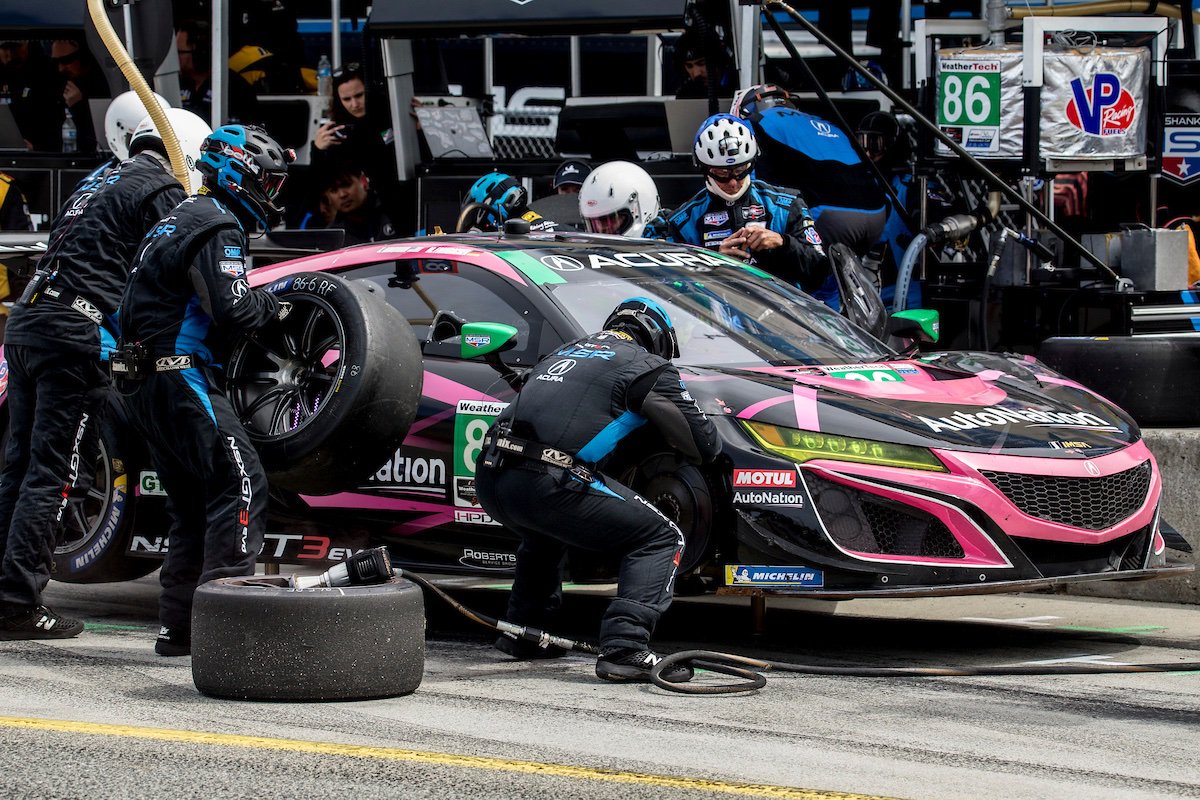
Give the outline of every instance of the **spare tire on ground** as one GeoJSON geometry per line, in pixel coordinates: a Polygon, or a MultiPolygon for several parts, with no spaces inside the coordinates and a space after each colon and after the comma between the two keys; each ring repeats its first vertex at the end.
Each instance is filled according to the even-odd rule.
{"type": "Polygon", "coordinates": [[[333,275],[305,272],[286,277],[265,287],[293,306],[283,321],[241,338],[233,350],[227,369],[227,395],[256,447],[273,486],[304,494],[332,494],[355,486],[379,468],[401,444],[416,415],[422,391],[423,364],[420,346],[407,320],[384,299],[382,287],[366,282],[350,282],[333,275]]]}
{"type": "Polygon", "coordinates": [[[399,578],[374,586],[296,589],[273,585],[287,579],[259,578],[223,578],[197,587],[192,619],[192,669],[195,686],[204,694],[221,698],[278,701],[362,700],[403,695],[417,690],[423,676],[425,615],[422,592],[413,582],[399,578]]]}
{"type": "Polygon", "coordinates": [[[1043,342],[1037,357],[1048,366],[1091,389],[1123,409],[1142,427],[1200,426],[1200,406],[1195,399],[1195,391],[1200,382],[1200,336],[1143,336],[1077,337],[1054,337],[1043,342]]]}

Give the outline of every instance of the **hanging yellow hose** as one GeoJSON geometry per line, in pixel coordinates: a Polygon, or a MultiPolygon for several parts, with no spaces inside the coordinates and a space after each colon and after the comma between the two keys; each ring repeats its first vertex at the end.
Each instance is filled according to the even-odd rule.
{"type": "MultiPolygon", "coordinates": [[[[1014,6],[1010,8],[1012,18],[1021,19],[1032,16],[1081,16],[1093,14],[1130,13],[1148,13],[1154,4],[1145,0],[1105,0],[1101,2],[1085,3],[1059,6],[1033,7],[1020,7],[1014,6]]],[[[1179,7],[1164,3],[1159,3],[1152,13],[1176,19],[1182,19],[1182,13],[1179,7]]],[[[1193,24],[1200,24],[1200,12],[1193,12],[1193,24]]]]}
{"type": "Polygon", "coordinates": [[[164,110],[160,107],[147,83],[132,61],[113,28],[103,8],[103,0],[88,0],[89,14],[109,53],[147,110],[156,127],[165,146],[174,175],[189,195],[193,192],[190,182],[189,170],[177,137],[164,110]]]}

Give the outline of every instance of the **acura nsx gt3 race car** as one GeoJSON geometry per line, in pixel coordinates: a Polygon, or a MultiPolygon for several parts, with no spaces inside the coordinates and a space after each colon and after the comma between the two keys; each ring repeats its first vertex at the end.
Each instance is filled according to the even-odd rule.
{"type": "MultiPolygon", "coordinates": [[[[252,432],[319,430],[349,449],[366,447],[376,435],[369,425],[337,429],[318,412],[341,380],[365,370],[423,370],[419,408],[402,444],[352,484],[317,460],[305,469],[301,491],[275,487],[263,560],[315,564],[342,559],[361,547],[386,543],[398,563],[411,570],[503,576],[513,570],[517,540],[479,507],[474,492],[475,462],[492,419],[514,398],[518,374],[545,356],[577,358],[565,344],[600,327],[610,310],[629,296],[651,296],[666,308],[677,328],[682,356],[676,360],[689,392],[718,426],[725,450],[715,465],[701,468],[685,463],[647,433],[624,442],[603,470],[641,492],[681,526],[688,540],[680,572],[707,589],[774,592],[830,598],[1004,592],[1071,581],[1163,577],[1192,569],[1168,561],[1159,512],[1162,478],[1131,417],[1095,394],[1028,357],[966,352],[903,356],[808,296],[757,269],[700,249],[657,242],[562,233],[522,235],[457,235],[363,245],[254,270],[249,280],[276,290],[310,289],[331,273],[382,298],[408,321],[421,347],[421,363],[349,362],[344,314],[326,300],[346,291],[332,284],[290,315],[291,331],[244,346],[228,365],[230,398],[252,432]]],[[[94,489],[74,502],[71,529],[56,556],[58,579],[113,580],[147,573],[166,549],[165,503],[148,455],[113,406],[94,489]]],[[[603,556],[572,552],[571,571],[578,578],[607,578],[603,556]]]]}

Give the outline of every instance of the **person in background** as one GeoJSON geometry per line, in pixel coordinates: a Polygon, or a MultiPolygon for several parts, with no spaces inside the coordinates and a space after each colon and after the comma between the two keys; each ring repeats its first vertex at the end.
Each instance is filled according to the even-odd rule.
{"type": "MultiPolygon", "coordinates": [[[[6,327],[5,355],[9,369],[7,391],[10,437],[0,478],[0,549],[3,553],[0,575],[0,639],[71,638],[83,631],[83,624],[44,607],[41,594],[48,582],[52,551],[74,491],[86,482],[97,451],[99,431],[109,400],[109,377],[103,363],[115,344],[112,325],[135,251],[145,235],[186,193],[172,174],[161,137],[148,118],[130,140],[131,157],[109,173],[83,185],[65,204],[51,228],[48,248],[6,327]]],[[[185,153],[197,153],[208,125],[184,110],[171,120],[185,153]]]]}
{"type": "MultiPolygon", "coordinates": [[[[910,220],[918,220],[921,202],[912,169],[913,149],[913,135],[909,127],[912,123],[911,118],[886,112],[870,112],[856,125],[856,135],[862,148],[890,181],[893,189],[910,220]]],[[[881,297],[889,308],[893,304],[897,269],[915,235],[901,214],[889,204],[889,213],[880,239],[886,247],[880,266],[881,297]]],[[[952,196],[934,176],[928,180],[925,198],[929,219],[937,220],[954,211],[952,196]]],[[[906,308],[921,307],[922,289],[920,280],[911,281],[906,308]]]]}
{"type": "Polygon", "coordinates": [[[20,187],[12,176],[0,171],[0,231],[33,231],[33,226],[26,197],[20,187]]]}
{"type": "Polygon", "coordinates": [[[64,82],[62,96],[68,113],[74,122],[76,129],[77,153],[88,155],[96,153],[98,148],[89,100],[111,97],[107,81],[96,61],[78,40],[55,40],[51,47],[50,56],[64,82]]]}
{"type": "Polygon", "coordinates": [[[710,34],[706,39],[693,29],[688,29],[677,38],[674,47],[674,57],[677,69],[683,80],[676,94],[676,99],[703,99],[709,97],[709,81],[714,81],[717,96],[729,97],[736,87],[732,80],[732,65],[728,58],[728,52],[720,39],[710,34]],[[709,52],[714,53],[719,60],[716,64],[709,63],[709,52]]]}
{"type": "Polygon", "coordinates": [[[819,287],[830,274],[830,266],[815,225],[803,201],[792,192],[751,178],[758,152],[753,132],[745,121],[726,113],[708,117],[700,126],[694,144],[694,161],[705,176],[705,187],[673,213],[647,224],[642,236],[701,246],[755,265],[809,292],[819,287]]]}
{"type": "MultiPolygon", "coordinates": [[[[24,193],[12,177],[6,173],[0,172],[0,231],[12,232],[33,231],[33,225],[24,193]]],[[[15,271],[10,271],[7,264],[0,262],[0,302],[0,322],[0,342],[2,342],[9,312],[9,304],[15,293],[23,289],[26,282],[23,278],[18,278],[15,271]]]]}
{"type": "Polygon", "coordinates": [[[379,197],[372,187],[369,177],[358,167],[347,164],[336,169],[330,174],[323,194],[333,215],[326,227],[344,230],[346,245],[395,238],[398,234],[379,197]]]}
{"type": "Polygon", "coordinates": [[[493,172],[480,177],[469,189],[460,214],[457,230],[500,230],[509,219],[521,219],[529,223],[531,231],[553,231],[558,229],[557,223],[547,219],[529,208],[529,193],[518,179],[505,173],[493,172]]]}
{"type": "Polygon", "coordinates": [[[42,152],[56,152],[61,150],[61,128],[63,117],[62,83],[57,71],[37,44],[26,40],[0,42],[0,103],[8,104],[23,138],[27,149],[42,152]]]}
{"type": "Polygon", "coordinates": [[[559,164],[556,170],[552,187],[555,193],[561,195],[579,193],[582,185],[593,169],[588,162],[578,159],[568,159],[559,164]]]}
{"type": "MultiPolygon", "coordinates": [[[[211,62],[212,48],[209,24],[203,20],[185,19],[178,24],[176,31],[176,45],[180,68],[179,77],[181,103],[182,107],[211,122],[212,112],[211,62]]],[[[230,68],[227,77],[228,100],[227,119],[218,122],[233,122],[245,124],[255,124],[262,121],[257,95],[249,84],[230,68]]]]}
{"type": "Polygon", "coordinates": [[[580,213],[589,232],[640,238],[646,226],[659,215],[659,195],[652,177],[641,167],[630,162],[614,161],[600,165],[589,174],[579,193],[580,213]]]}
{"type": "Polygon", "coordinates": [[[330,118],[319,127],[312,142],[310,157],[313,170],[319,174],[331,174],[347,167],[360,169],[367,175],[391,217],[397,220],[397,211],[400,206],[399,183],[394,146],[394,136],[386,103],[369,96],[368,84],[361,63],[350,63],[333,70],[332,84],[334,96],[330,118]]]}
{"type": "Polygon", "coordinates": [[[203,142],[196,168],[204,175],[199,192],[176,205],[145,238],[135,257],[118,315],[122,345],[117,358],[134,351],[146,368],[136,373],[125,372],[116,384],[130,419],[151,446],[154,465],[168,497],[172,517],[167,558],[160,571],[160,632],[154,648],[161,657],[190,655],[192,602],[196,585],[218,578],[251,574],[264,537],[268,483],[254,446],[225,394],[222,366],[229,354],[231,334],[252,331],[285,319],[292,307],[263,289],[249,288],[246,278],[247,231],[268,230],[282,219],[283,210],[275,204],[294,156],[257,127],[229,125],[217,129],[203,142]]]}
{"type": "MultiPolygon", "coordinates": [[[[640,428],[653,433],[649,446],[671,448],[692,464],[711,463],[722,450],[715,426],[696,404],[670,359],[680,357],[677,337],[667,311],[651,297],[634,297],[621,302],[606,319],[602,330],[558,348],[533,367],[517,398],[503,410],[486,434],[476,476],[478,499],[487,513],[521,537],[506,619],[514,624],[548,629],[561,605],[562,571],[567,545],[616,554],[622,559],[616,595],[603,616],[595,674],[603,680],[645,683],[660,658],[649,646],[656,623],[671,603],[674,581],[685,543],[681,530],[648,501],[605,471],[606,461],[621,441],[640,428]]],[[[518,659],[554,657],[564,653],[503,635],[496,640],[496,648],[518,659]]],[[[685,682],[693,676],[690,667],[678,666],[662,672],[668,682],[685,682]]]]}

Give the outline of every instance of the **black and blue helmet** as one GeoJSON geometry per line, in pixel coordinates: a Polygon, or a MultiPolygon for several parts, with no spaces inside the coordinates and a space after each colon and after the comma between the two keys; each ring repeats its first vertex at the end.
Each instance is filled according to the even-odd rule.
{"type": "Polygon", "coordinates": [[[283,147],[261,128],[247,125],[225,125],[216,129],[204,140],[196,167],[204,176],[206,185],[210,191],[223,193],[231,209],[241,217],[246,215],[268,229],[282,221],[284,209],[274,203],[286,179],[288,165],[295,160],[295,151],[283,147]]]}
{"type": "Polygon", "coordinates": [[[468,193],[467,202],[477,203],[495,208],[499,212],[502,222],[512,218],[516,212],[523,210],[528,205],[528,193],[520,181],[508,174],[499,172],[493,172],[480,177],[471,187],[468,193]]]}
{"type": "Polygon", "coordinates": [[[676,332],[666,310],[655,300],[644,297],[635,297],[626,300],[619,304],[608,317],[604,324],[605,330],[615,330],[627,333],[650,352],[665,359],[677,358],[680,354],[676,332]]]}

